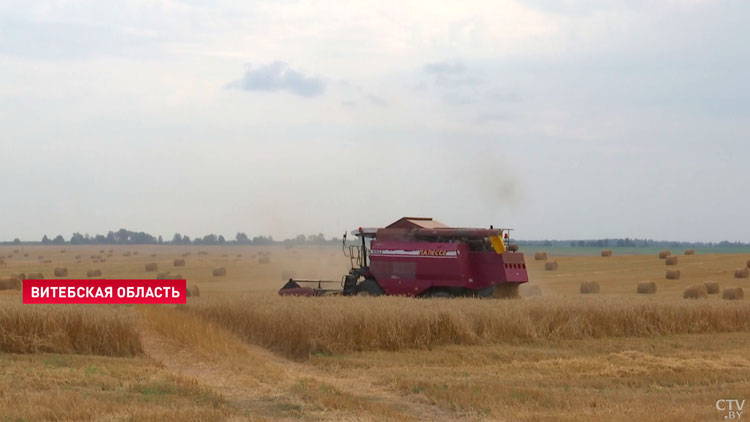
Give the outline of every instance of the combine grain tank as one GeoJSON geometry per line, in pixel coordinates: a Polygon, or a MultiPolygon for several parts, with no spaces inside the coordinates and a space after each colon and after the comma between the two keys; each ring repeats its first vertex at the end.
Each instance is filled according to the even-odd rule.
{"type": "Polygon", "coordinates": [[[384,228],[360,228],[352,232],[359,240],[356,245],[345,245],[344,250],[353,265],[350,271],[340,282],[342,289],[329,289],[322,286],[328,283],[340,283],[338,281],[290,279],[280,291],[279,295],[294,295],[311,296],[335,294],[352,295],[394,295],[428,297],[475,296],[515,297],[520,284],[529,281],[523,254],[517,252],[517,246],[509,243],[509,229],[459,228],[449,227],[430,218],[415,218],[405,217],[384,228]]]}

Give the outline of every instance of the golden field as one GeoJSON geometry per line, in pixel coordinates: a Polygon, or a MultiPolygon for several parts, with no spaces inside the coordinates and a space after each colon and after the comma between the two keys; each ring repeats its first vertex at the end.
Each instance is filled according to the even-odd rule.
{"type": "Polygon", "coordinates": [[[544,261],[533,261],[533,251],[525,251],[532,284],[540,286],[543,296],[513,300],[373,298],[281,298],[275,294],[286,276],[338,279],[348,270],[349,262],[336,247],[170,246],[68,246],[0,247],[0,275],[39,272],[52,279],[54,268],[67,267],[69,278],[86,278],[87,270],[100,269],[106,278],[153,278],[160,272],[179,274],[200,288],[200,296],[178,306],[21,306],[18,291],[0,290],[0,421],[69,420],[312,420],[319,421],[566,420],[659,420],[688,421],[723,420],[714,405],[717,399],[750,399],[750,300],[728,301],[715,294],[700,300],[682,299],[683,289],[709,280],[750,291],[750,279],[734,279],[734,269],[744,267],[750,255],[680,255],[677,266],[668,266],[654,255],[600,257],[549,256],[560,264],[557,271],[544,271],[544,261]],[[581,281],[597,281],[600,294],[580,295],[581,281]],[[656,294],[636,295],[637,283],[656,281],[656,294]],[[680,280],[665,280],[666,269],[680,269],[680,280]],[[212,276],[214,268],[226,267],[226,276],[212,276]],[[157,272],[144,270],[147,263],[157,263],[157,272]],[[173,267],[177,258],[186,260],[185,266],[173,267]],[[107,262],[93,262],[91,256],[102,256],[107,262]],[[260,264],[261,253],[271,260],[260,264]]]}

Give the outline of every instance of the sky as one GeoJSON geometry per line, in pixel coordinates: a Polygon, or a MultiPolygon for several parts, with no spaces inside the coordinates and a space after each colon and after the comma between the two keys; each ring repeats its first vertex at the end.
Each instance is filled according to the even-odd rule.
{"type": "Polygon", "coordinates": [[[0,239],[40,240],[43,234],[102,233],[123,228],[171,237],[176,232],[193,236],[215,233],[232,239],[237,232],[286,238],[300,233],[336,236],[359,226],[383,226],[403,216],[430,216],[452,226],[514,227],[516,237],[526,239],[579,239],[626,237],[692,241],[750,241],[750,82],[750,2],[707,0],[617,1],[586,0],[472,1],[283,1],[125,0],[117,2],[0,0],[0,177],[4,203],[0,221],[0,239]]]}

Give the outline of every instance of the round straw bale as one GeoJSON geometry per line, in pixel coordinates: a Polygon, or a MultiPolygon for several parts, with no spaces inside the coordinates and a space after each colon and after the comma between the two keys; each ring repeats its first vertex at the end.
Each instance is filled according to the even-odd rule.
{"type": "Polygon", "coordinates": [[[187,292],[186,296],[189,297],[197,297],[200,295],[200,291],[198,287],[198,286],[194,284],[187,287],[187,292]]]}
{"type": "Polygon", "coordinates": [[[545,263],[545,270],[548,271],[553,271],[557,270],[559,266],[557,261],[550,261],[545,263]]]}
{"type": "Polygon", "coordinates": [[[76,254],[75,259],[79,260],[83,257],[81,255],[77,255],[76,254]]]}
{"type": "Polygon", "coordinates": [[[717,281],[706,281],[703,283],[706,288],[708,294],[718,294],[720,291],[720,287],[717,281]]]}
{"type": "Polygon", "coordinates": [[[161,272],[157,273],[155,278],[158,279],[169,279],[169,272],[161,272]]]}
{"type": "Polygon", "coordinates": [[[6,261],[5,263],[4,259],[0,258],[0,265],[6,265],[6,261]]]}
{"type": "Polygon", "coordinates": [[[699,299],[708,297],[708,293],[705,285],[701,284],[689,287],[684,291],[683,296],[686,299],[699,299]]]}
{"type": "Polygon", "coordinates": [[[658,257],[661,259],[664,259],[671,255],[671,252],[668,250],[663,250],[658,253],[658,257]]]}
{"type": "Polygon", "coordinates": [[[517,252],[519,249],[519,245],[517,244],[509,244],[507,248],[508,251],[511,252],[517,252]]]}
{"type": "Polygon", "coordinates": [[[266,264],[270,263],[270,258],[267,256],[261,256],[258,260],[259,263],[262,264],[266,264]]]}
{"type": "Polygon", "coordinates": [[[14,253],[19,253],[19,250],[18,249],[14,249],[13,252],[14,253]]]}
{"type": "Polygon", "coordinates": [[[48,259],[44,260],[42,260],[42,264],[43,263],[47,264],[52,263],[52,260],[48,259]]]}
{"type": "Polygon", "coordinates": [[[132,253],[133,255],[137,255],[140,253],[137,251],[133,251],[132,253]]]}
{"type": "Polygon", "coordinates": [[[640,294],[655,294],[657,290],[656,282],[652,281],[643,281],[638,283],[637,288],[637,293],[640,294]]]}
{"type": "MultiPolygon", "coordinates": [[[[106,252],[104,251],[106,250],[103,249],[99,250],[100,255],[101,254],[103,254],[106,252]]],[[[109,251],[112,252],[112,250],[109,251]]]]}
{"type": "Polygon", "coordinates": [[[743,268],[741,269],[736,269],[735,274],[735,278],[746,278],[750,277],[750,268],[743,268]]]}
{"type": "Polygon", "coordinates": [[[580,286],[580,293],[583,294],[596,294],[600,292],[600,287],[598,282],[594,281],[590,281],[586,282],[582,282],[580,286]]]}
{"type": "Polygon", "coordinates": [[[722,298],[728,300],[740,300],[744,299],[744,293],[742,288],[741,287],[737,287],[733,288],[725,288],[722,294],[722,298]]]}
{"type": "Polygon", "coordinates": [[[665,278],[667,279],[676,280],[680,279],[681,274],[680,270],[668,270],[667,269],[665,278]]]}
{"type": "Polygon", "coordinates": [[[528,283],[525,283],[520,286],[520,295],[524,297],[538,297],[542,296],[542,288],[538,285],[528,285],[528,283]]]}
{"type": "Polygon", "coordinates": [[[14,277],[20,279],[18,280],[23,280],[27,279],[26,274],[24,273],[20,273],[16,274],[11,274],[11,277],[14,277]]]}
{"type": "Polygon", "coordinates": [[[102,274],[101,270],[97,269],[93,269],[95,270],[88,270],[87,272],[87,276],[88,278],[97,277],[101,277],[102,275],[102,274]]]}
{"type": "Polygon", "coordinates": [[[147,263],[145,266],[145,270],[149,272],[154,272],[158,270],[158,264],[156,263],[147,263]]]}
{"type": "Polygon", "coordinates": [[[750,268],[750,260],[748,260],[746,264],[746,268],[750,268]]]}
{"type": "Polygon", "coordinates": [[[66,249],[62,249],[61,248],[60,253],[66,253],[66,249]]]}
{"type": "Polygon", "coordinates": [[[54,268],[54,275],[57,277],[66,277],[68,276],[68,272],[67,268],[63,267],[57,267],[59,268],[54,268]]]}
{"type": "Polygon", "coordinates": [[[613,254],[612,250],[606,249],[601,251],[601,256],[604,257],[611,257],[613,254]]]}
{"type": "Polygon", "coordinates": [[[185,260],[183,259],[175,259],[173,262],[173,266],[177,267],[178,266],[185,266],[185,260]]]}
{"type": "Polygon", "coordinates": [[[16,277],[11,276],[9,277],[0,277],[0,290],[20,290],[22,287],[22,281],[16,277]]]}
{"type": "Polygon", "coordinates": [[[190,252],[186,252],[184,253],[180,256],[186,257],[190,255],[192,253],[190,252]]]}
{"type": "Polygon", "coordinates": [[[103,263],[105,263],[107,260],[104,258],[100,258],[98,262],[103,263]]]}
{"type": "Polygon", "coordinates": [[[548,259],[548,255],[547,252],[541,251],[535,252],[534,259],[540,261],[545,261],[548,259]]]}
{"type": "Polygon", "coordinates": [[[155,254],[151,254],[151,257],[155,257],[158,255],[154,253],[155,254]]]}
{"type": "Polygon", "coordinates": [[[36,279],[44,279],[44,277],[43,273],[29,273],[27,279],[35,280],[36,279]]]}
{"type": "Polygon", "coordinates": [[[696,253],[694,249],[687,249],[684,251],[684,255],[695,255],[695,253],[696,253]]]}
{"type": "Polygon", "coordinates": [[[677,265],[678,261],[678,257],[673,255],[669,256],[665,259],[665,265],[677,265]]]}
{"type": "Polygon", "coordinates": [[[242,257],[242,254],[237,254],[236,257],[238,258],[242,257]]]}
{"type": "Polygon", "coordinates": [[[218,267],[220,268],[215,268],[212,273],[214,277],[215,276],[226,276],[227,272],[225,267],[218,267]]]}
{"type": "Polygon", "coordinates": [[[197,254],[200,255],[208,255],[208,252],[206,251],[198,251],[197,254]]]}
{"type": "Polygon", "coordinates": [[[38,260],[43,260],[44,258],[44,256],[40,256],[42,255],[38,256],[38,260]]]}
{"type": "Polygon", "coordinates": [[[129,251],[128,251],[124,253],[123,254],[124,257],[128,257],[131,256],[131,252],[129,251]]]}

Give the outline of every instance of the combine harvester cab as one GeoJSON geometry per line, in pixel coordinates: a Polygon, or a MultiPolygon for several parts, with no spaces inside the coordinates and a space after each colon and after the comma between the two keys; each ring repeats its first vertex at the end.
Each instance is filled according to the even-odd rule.
{"type": "Polygon", "coordinates": [[[484,297],[516,297],[519,284],[529,281],[523,254],[516,252],[517,247],[509,243],[509,229],[453,228],[428,218],[413,218],[405,217],[384,228],[355,230],[353,234],[360,238],[361,245],[349,245],[349,255],[353,267],[341,282],[343,290],[335,291],[321,288],[323,280],[290,280],[278,293],[282,295],[299,295],[308,296],[340,293],[344,295],[392,295],[430,297],[477,296],[484,297]],[[299,283],[317,283],[317,288],[303,287],[299,283]]]}

